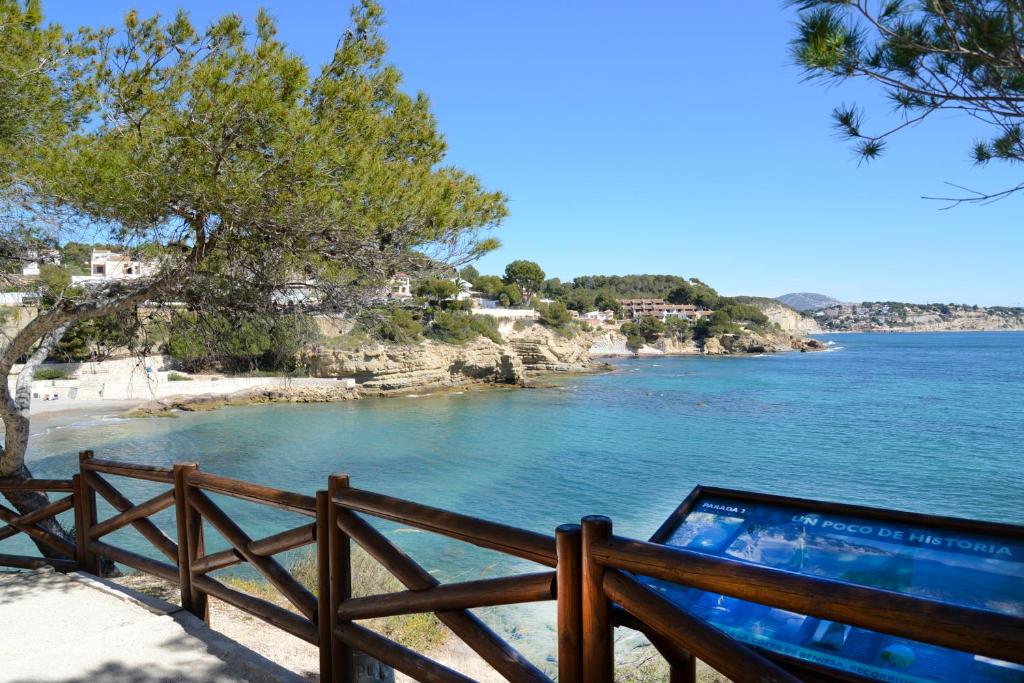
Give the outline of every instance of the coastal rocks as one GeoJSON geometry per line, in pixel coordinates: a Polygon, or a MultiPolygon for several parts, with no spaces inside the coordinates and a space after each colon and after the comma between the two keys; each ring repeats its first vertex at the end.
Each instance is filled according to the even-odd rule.
{"type": "Polygon", "coordinates": [[[376,344],[355,350],[318,346],[307,351],[302,358],[316,377],[350,377],[355,379],[361,392],[385,395],[404,392],[456,388],[476,384],[523,384],[530,375],[543,372],[583,371],[590,367],[589,342],[585,337],[564,338],[538,324],[529,324],[524,329],[507,331],[501,344],[481,337],[461,345],[444,344],[432,341],[403,345],[376,344]]]}
{"type": "Polygon", "coordinates": [[[177,411],[196,412],[214,410],[225,407],[267,403],[318,403],[354,400],[360,398],[356,387],[340,385],[334,387],[299,385],[261,388],[241,391],[230,394],[211,394],[172,396],[148,402],[139,406],[130,412],[128,416],[155,416],[177,411]]]}
{"type": "Polygon", "coordinates": [[[808,338],[794,338],[791,342],[791,349],[802,352],[825,351],[828,347],[826,343],[816,339],[808,338]]]}
{"type": "Polygon", "coordinates": [[[720,338],[709,338],[703,343],[702,353],[705,355],[723,355],[728,353],[720,338]]]}

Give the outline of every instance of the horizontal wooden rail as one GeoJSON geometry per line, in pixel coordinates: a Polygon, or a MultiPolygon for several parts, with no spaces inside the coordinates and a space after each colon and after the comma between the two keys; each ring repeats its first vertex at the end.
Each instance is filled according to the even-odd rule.
{"type": "Polygon", "coordinates": [[[243,611],[258,617],[279,628],[314,645],[318,644],[318,630],[316,625],[296,614],[270,602],[233,589],[210,577],[204,576],[192,576],[193,587],[207,594],[222,600],[243,611]]]}
{"type": "Polygon", "coordinates": [[[631,614],[682,650],[691,652],[736,683],[800,683],[798,679],[744,645],[699,619],[688,614],[633,579],[616,570],[607,570],[604,575],[603,585],[605,594],[631,614]]]}
{"type": "Polygon", "coordinates": [[[474,680],[381,636],[366,628],[353,624],[338,624],[334,632],[337,637],[356,650],[363,652],[391,667],[422,683],[476,683],[474,680]]]}
{"type": "Polygon", "coordinates": [[[71,480],[51,479],[26,479],[0,478],[0,491],[5,491],[9,490],[14,491],[48,491],[52,492],[69,491],[73,491],[73,483],[71,480]]]}
{"type": "Polygon", "coordinates": [[[959,606],[882,589],[866,587],[707,555],[692,551],[617,537],[593,545],[592,554],[600,564],[770,606],[958,650],[1024,664],[1024,619],[992,611],[959,606]]]}
{"type": "Polygon", "coordinates": [[[338,611],[339,619],[349,621],[409,614],[465,609],[551,600],[555,598],[554,585],[555,572],[543,572],[525,575],[446,584],[424,590],[414,590],[349,599],[343,602],[338,611]]]}
{"type": "Polygon", "coordinates": [[[93,458],[89,458],[81,461],[80,466],[83,471],[99,472],[136,479],[140,479],[169,484],[173,484],[173,469],[157,466],[133,464],[93,458]]]}
{"type": "Polygon", "coordinates": [[[186,484],[200,489],[289,511],[315,518],[315,497],[299,494],[240,480],[193,470],[185,474],[186,484]]]}
{"type": "Polygon", "coordinates": [[[347,509],[415,527],[482,547],[536,562],[554,568],[557,563],[554,537],[509,526],[392,497],[352,488],[346,488],[336,493],[333,502],[347,509]]]}
{"type": "Polygon", "coordinates": [[[153,574],[178,584],[179,579],[177,567],[157,560],[98,541],[90,541],[87,545],[89,551],[147,573],[153,574]]]}
{"type": "Polygon", "coordinates": [[[0,566],[25,569],[38,569],[49,566],[60,572],[68,572],[78,570],[78,565],[75,560],[55,558],[49,558],[26,556],[4,554],[0,554],[0,566]]]}
{"type": "MultiPolygon", "coordinates": [[[[248,548],[251,553],[265,557],[297,548],[316,542],[315,524],[311,523],[292,529],[249,543],[248,548]]],[[[198,574],[204,574],[231,566],[246,561],[244,556],[234,548],[224,550],[201,557],[192,562],[192,570],[198,574]]]]}

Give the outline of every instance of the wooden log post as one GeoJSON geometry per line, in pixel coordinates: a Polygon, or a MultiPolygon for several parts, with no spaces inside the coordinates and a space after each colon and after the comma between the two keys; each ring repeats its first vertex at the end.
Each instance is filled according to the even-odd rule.
{"type": "Polygon", "coordinates": [[[97,557],[89,548],[89,532],[96,523],[97,516],[96,493],[88,483],[82,473],[82,464],[93,457],[94,452],[90,450],[84,450],[79,452],[80,473],[74,476],[75,485],[76,554],[77,561],[82,570],[95,575],[99,575],[99,562],[97,557]]]}
{"type": "Polygon", "coordinates": [[[334,680],[332,669],[333,618],[331,601],[330,552],[331,529],[329,517],[331,504],[328,492],[321,490],[316,492],[316,523],[315,530],[318,576],[318,610],[317,617],[320,665],[320,680],[329,683],[334,680]]]}
{"type": "Polygon", "coordinates": [[[612,535],[612,520],[603,516],[589,516],[582,519],[581,528],[581,560],[582,642],[582,665],[583,679],[589,683],[613,683],[614,674],[613,629],[610,614],[610,605],[603,588],[605,569],[595,560],[592,550],[592,545],[612,535]]]}
{"type": "Polygon", "coordinates": [[[557,565],[556,569],[558,666],[560,683],[583,683],[582,658],[582,606],[581,583],[582,578],[581,529],[577,523],[558,526],[555,533],[556,543],[557,565]]]}
{"type": "Polygon", "coordinates": [[[191,570],[191,559],[189,555],[188,540],[188,528],[187,521],[189,509],[186,500],[185,472],[198,469],[197,463],[176,463],[173,468],[174,472],[174,492],[176,519],[178,552],[177,564],[179,577],[180,597],[182,608],[193,613],[191,570]]]}
{"type": "Polygon", "coordinates": [[[344,532],[338,523],[338,506],[333,500],[334,494],[349,487],[349,476],[344,474],[329,476],[328,489],[329,564],[330,654],[333,683],[354,683],[355,679],[354,653],[351,646],[339,639],[335,633],[335,624],[338,620],[338,610],[342,602],[351,598],[352,588],[351,546],[350,537],[344,532]]]}
{"type": "Polygon", "coordinates": [[[187,578],[181,579],[181,592],[182,605],[193,614],[209,624],[210,620],[207,594],[195,586],[194,561],[205,554],[205,548],[202,516],[193,506],[190,499],[192,489],[187,480],[188,474],[197,472],[199,468],[197,463],[186,463],[174,468],[175,485],[178,525],[179,577],[183,567],[187,578]]]}

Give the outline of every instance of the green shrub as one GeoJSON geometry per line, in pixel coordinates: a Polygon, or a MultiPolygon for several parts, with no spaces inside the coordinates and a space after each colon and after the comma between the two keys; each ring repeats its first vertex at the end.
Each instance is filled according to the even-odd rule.
{"type": "Polygon", "coordinates": [[[167,380],[172,382],[187,381],[191,381],[194,379],[187,375],[180,373],[174,372],[170,372],[167,377],[167,380]]]}
{"type": "Polygon", "coordinates": [[[538,307],[539,321],[542,324],[549,327],[562,327],[571,324],[572,320],[572,316],[564,303],[560,302],[554,302],[550,304],[542,304],[538,307]]]}
{"type": "Polygon", "coordinates": [[[654,343],[668,328],[660,319],[650,316],[645,316],[636,320],[624,323],[619,329],[627,338],[633,336],[642,338],[647,343],[654,343]]]}
{"type": "Polygon", "coordinates": [[[33,377],[36,380],[51,380],[66,379],[67,375],[66,371],[56,368],[39,367],[35,371],[33,377]]]}
{"type": "Polygon", "coordinates": [[[497,320],[491,316],[475,315],[460,311],[438,311],[435,316],[429,331],[429,336],[441,342],[455,344],[463,344],[481,335],[490,339],[496,343],[500,343],[502,339],[497,327],[497,320]]]}
{"type": "Polygon", "coordinates": [[[421,339],[423,331],[423,322],[407,309],[390,309],[383,311],[374,311],[363,317],[363,324],[370,336],[382,341],[403,344],[414,343],[421,339]]]}

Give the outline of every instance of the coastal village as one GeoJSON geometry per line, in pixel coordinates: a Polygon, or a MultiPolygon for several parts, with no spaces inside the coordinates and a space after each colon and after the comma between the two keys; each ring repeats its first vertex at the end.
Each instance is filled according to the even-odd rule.
{"type": "MultiPolygon", "coordinates": [[[[523,384],[547,372],[580,372],[592,370],[601,356],[756,353],[824,348],[786,328],[797,316],[777,316],[781,307],[768,305],[768,313],[723,299],[702,283],[664,276],[677,287],[676,300],[693,290],[706,297],[697,303],[675,303],[654,297],[616,297],[606,288],[577,301],[566,295],[574,291],[544,277],[536,264],[525,262],[534,282],[516,282],[514,277],[482,276],[470,267],[449,277],[414,278],[401,271],[367,295],[369,304],[384,321],[383,332],[366,324],[363,318],[342,313],[314,315],[315,332],[304,337],[285,367],[269,367],[260,372],[228,372],[215,361],[190,363],[175,354],[176,344],[158,339],[162,325],[150,322],[146,337],[155,343],[133,350],[93,338],[90,347],[63,358],[59,349],[36,371],[32,388],[35,410],[50,410],[97,401],[146,401],[157,411],[232,401],[273,400],[345,400],[361,395],[381,395],[485,384],[523,384]],[[435,328],[467,323],[447,336],[433,335],[435,328]],[[410,328],[407,338],[392,332],[397,319],[410,328]],[[737,311],[753,320],[731,320],[737,311]],[[605,309],[587,302],[604,303],[605,309]]],[[[68,277],[70,287],[100,287],[146,277],[160,269],[159,261],[104,247],[94,247],[74,266],[56,249],[44,250],[24,265],[3,296],[4,334],[12,335],[34,317],[36,304],[55,278],[68,277]]],[[[171,303],[147,313],[150,319],[166,320],[188,314],[185,305],[171,303]]],[[[313,286],[294,287],[280,303],[285,308],[316,294],[313,286]]]]}

